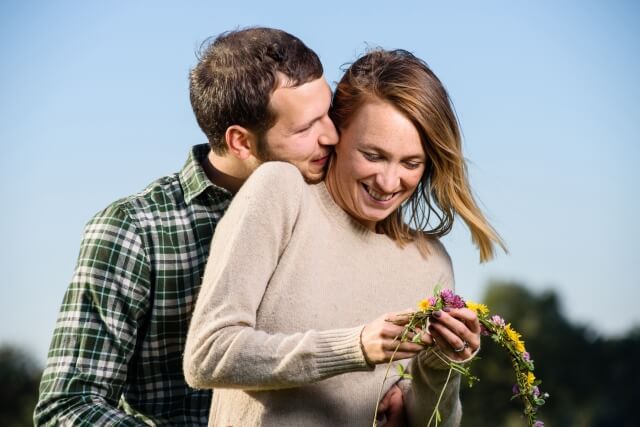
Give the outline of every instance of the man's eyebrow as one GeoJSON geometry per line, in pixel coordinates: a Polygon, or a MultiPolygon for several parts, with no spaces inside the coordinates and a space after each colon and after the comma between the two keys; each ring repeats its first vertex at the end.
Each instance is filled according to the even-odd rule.
{"type": "Polygon", "coordinates": [[[307,121],[302,124],[296,125],[293,127],[293,131],[295,132],[302,129],[306,129],[306,128],[311,126],[316,122],[322,119],[326,113],[324,113],[307,121]]]}

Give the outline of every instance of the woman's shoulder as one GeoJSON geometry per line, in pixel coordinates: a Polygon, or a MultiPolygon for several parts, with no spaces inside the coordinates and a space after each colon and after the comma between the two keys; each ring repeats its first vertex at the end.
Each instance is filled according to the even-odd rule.
{"type": "Polygon", "coordinates": [[[421,231],[412,230],[413,240],[410,244],[414,246],[422,255],[424,259],[433,261],[435,259],[440,260],[450,265],[451,261],[449,254],[441,240],[437,237],[421,231]]]}
{"type": "Polygon", "coordinates": [[[270,161],[262,164],[256,168],[249,178],[247,182],[254,181],[269,183],[270,184],[281,183],[285,185],[288,183],[295,184],[303,183],[304,180],[300,171],[293,165],[289,163],[280,161],[270,161]]]}
{"type": "Polygon", "coordinates": [[[429,235],[422,231],[412,243],[420,254],[423,268],[429,273],[438,272],[435,278],[436,282],[449,287],[453,287],[455,282],[453,264],[450,256],[444,245],[438,237],[429,235]]]}
{"type": "Polygon", "coordinates": [[[243,185],[241,189],[241,193],[256,193],[268,195],[271,197],[276,197],[280,194],[290,197],[301,192],[305,184],[304,179],[300,171],[293,165],[285,162],[275,161],[270,161],[262,164],[254,171],[243,185]]]}
{"type": "Polygon", "coordinates": [[[438,237],[431,236],[427,236],[426,239],[429,245],[429,248],[435,252],[439,256],[446,259],[450,262],[450,257],[444,245],[438,237]]]}

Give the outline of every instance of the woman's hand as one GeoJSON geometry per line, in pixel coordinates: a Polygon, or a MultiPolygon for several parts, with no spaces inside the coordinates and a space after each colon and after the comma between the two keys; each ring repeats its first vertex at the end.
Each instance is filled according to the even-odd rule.
{"type": "Polygon", "coordinates": [[[464,361],[473,355],[480,346],[480,325],[476,313],[466,308],[455,309],[446,308],[442,311],[438,311],[434,312],[430,320],[429,331],[431,335],[432,339],[444,354],[452,361],[464,361]]]}
{"type": "Polygon", "coordinates": [[[421,333],[421,344],[411,342],[415,334],[408,334],[406,338],[410,341],[402,342],[400,340],[404,327],[409,321],[409,317],[408,312],[397,312],[384,314],[364,327],[361,334],[361,343],[366,360],[372,365],[389,362],[393,354],[394,361],[413,357],[427,346],[433,344],[431,337],[425,333],[421,333]],[[397,346],[398,348],[394,355],[397,346]]]}

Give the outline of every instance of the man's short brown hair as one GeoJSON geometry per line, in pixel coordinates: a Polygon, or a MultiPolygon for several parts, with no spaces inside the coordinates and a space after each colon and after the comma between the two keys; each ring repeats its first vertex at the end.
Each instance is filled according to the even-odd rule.
{"type": "Polygon", "coordinates": [[[255,133],[258,137],[258,141],[263,141],[263,136],[275,123],[277,118],[269,106],[271,94],[281,85],[288,87],[296,87],[321,77],[323,73],[323,67],[316,53],[310,49],[298,38],[281,30],[266,28],[250,28],[222,33],[212,42],[203,44],[198,63],[190,74],[190,99],[198,124],[206,135],[213,151],[218,154],[224,154],[227,150],[225,139],[226,129],[232,125],[239,125],[255,133]]]}

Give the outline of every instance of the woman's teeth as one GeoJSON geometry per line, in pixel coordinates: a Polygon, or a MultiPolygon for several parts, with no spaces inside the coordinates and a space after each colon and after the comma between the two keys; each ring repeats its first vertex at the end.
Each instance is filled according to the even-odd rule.
{"type": "Polygon", "coordinates": [[[364,187],[370,196],[379,201],[387,201],[391,199],[394,195],[394,193],[393,193],[386,195],[377,192],[369,187],[365,185],[364,187]]]}

